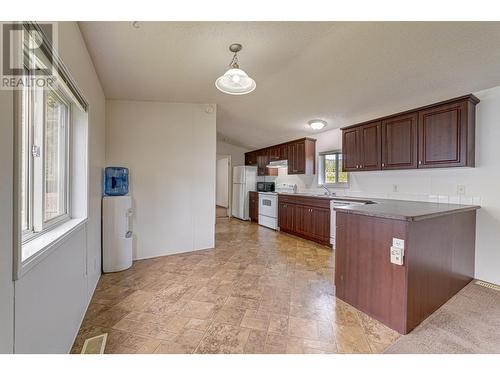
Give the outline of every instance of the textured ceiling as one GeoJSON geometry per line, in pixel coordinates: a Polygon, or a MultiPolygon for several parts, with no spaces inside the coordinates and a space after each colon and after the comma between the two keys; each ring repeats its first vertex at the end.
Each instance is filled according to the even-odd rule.
{"type": "Polygon", "coordinates": [[[150,100],[176,102],[217,103],[217,131],[228,139],[251,148],[266,146],[277,142],[316,133],[306,128],[307,120],[320,117],[328,122],[326,130],[351,124],[367,119],[500,85],[500,23],[450,22],[165,22],[140,22],[140,29],[133,28],[130,22],[79,22],[81,29],[108,99],[150,100]],[[239,55],[240,67],[256,80],[257,88],[253,93],[242,96],[232,96],[221,93],[214,86],[215,79],[224,73],[231,58],[228,46],[234,42],[242,43],[244,48],[239,55]]]}

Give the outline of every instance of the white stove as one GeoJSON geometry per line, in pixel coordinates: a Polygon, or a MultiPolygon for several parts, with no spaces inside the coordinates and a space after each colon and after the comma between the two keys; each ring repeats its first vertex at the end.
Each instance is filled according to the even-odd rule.
{"type": "Polygon", "coordinates": [[[287,193],[292,194],[297,192],[297,186],[293,184],[277,184],[275,188],[275,192],[259,192],[259,215],[258,220],[258,224],[272,229],[277,230],[278,226],[278,193],[287,193]]]}

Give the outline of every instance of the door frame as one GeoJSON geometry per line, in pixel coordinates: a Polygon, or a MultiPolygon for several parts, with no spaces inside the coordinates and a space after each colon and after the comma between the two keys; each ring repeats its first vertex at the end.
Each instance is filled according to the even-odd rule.
{"type": "MultiPolygon", "coordinates": [[[[232,173],[233,175],[232,160],[231,155],[227,154],[216,154],[216,164],[219,159],[222,159],[227,158],[228,160],[228,187],[227,192],[228,190],[228,206],[227,210],[228,210],[227,214],[230,219],[232,216],[232,177],[233,179],[232,173]]],[[[217,185],[216,187],[215,194],[217,194],[217,185]]]]}

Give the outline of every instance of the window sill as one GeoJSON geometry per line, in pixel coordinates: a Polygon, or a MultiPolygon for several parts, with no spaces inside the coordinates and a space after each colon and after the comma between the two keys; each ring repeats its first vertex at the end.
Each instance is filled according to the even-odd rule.
{"type": "Polygon", "coordinates": [[[25,259],[20,266],[18,270],[17,279],[18,279],[46,257],[71,235],[73,233],[83,227],[88,220],[80,217],[75,219],[72,219],[62,224],[32,240],[22,245],[22,259],[25,259]]]}
{"type": "Polygon", "coordinates": [[[339,183],[335,184],[318,184],[318,186],[316,187],[320,188],[324,186],[328,187],[326,188],[331,188],[344,189],[349,188],[349,183],[339,183]]]}

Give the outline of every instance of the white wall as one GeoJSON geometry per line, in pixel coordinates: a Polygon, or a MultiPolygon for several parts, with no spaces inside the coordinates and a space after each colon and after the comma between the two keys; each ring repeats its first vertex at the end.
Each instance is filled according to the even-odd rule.
{"type": "Polygon", "coordinates": [[[0,101],[1,125],[0,132],[0,206],[0,236],[1,240],[0,265],[0,352],[12,351],[12,345],[15,336],[15,352],[43,353],[68,352],[78,330],[86,308],[100,275],[100,215],[101,169],[104,163],[104,148],[105,102],[104,95],[91,60],[88,54],[77,24],[73,22],[59,23],[59,53],[85,96],[89,103],[89,153],[90,195],[89,220],[86,227],[74,233],[58,248],[25,274],[15,285],[15,328],[13,333],[13,320],[12,308],[13,304],[12,271],[12,181],[12,136],[13,116],[12,93],[0,92],[0,101]]]}
{"type": "Polygon", "coordinates": [[[12,280],[12,266],[13,258],[12,235],[13,227],[12,225],[13,179],[13,92],[4,91],[0,91],[0,201],[0,353],[13,353],[14,331],[14,284],[12,280]]]}
{"type": "Polygon", "coordinates": [[[226,142],[218,140],[217,143],[217,154],[222,155],[231,155],[231,160],[232,166],[239,166],[244,165],[244,153],[249,151],[251,151],[240,146],[236,146],[226,142]]]}
{"type": "MultiPolygon", "coordinates": [[[[482,206],[477,215],[476,252],[476,278],[500,284],[500,202],[500,148],[498,142],[500,138],[500,87],[474,93],[481,101],[477,106],[476,127],[476,168],[457,168],[441,169],[363,172],[350,173],[350,185],[348,189],[337,190],[337,194],[372,197],[471,204],[478,204],[482,206]],[[457,195],[457,185],[464,185],[467,193],[461,196],[457,195]],[[399,192],[393,192],[395,184],[399,192]]],[[[317,142],[317,152],[332,150],[341,148],[341,131],[337,129],[315,135],[317,142]]],[[[297,183],[299,190],[318,190],[316,177],[298,176],[287,176],[285,169],[279,171],[280,175],[274,179],[278,182],[297,183]]]]}
{"type": "Polygon", "coordinates": [[[130,193],[133,199],[134,214],[133,221],[135,259],[147,258],[214,247],[215,221],[216,132],[216,111],[206,111],[208,105],[133,101],[112,101],[107,101],[107,133],[106,164],[129,167],[130,173],[130,193]]]}

